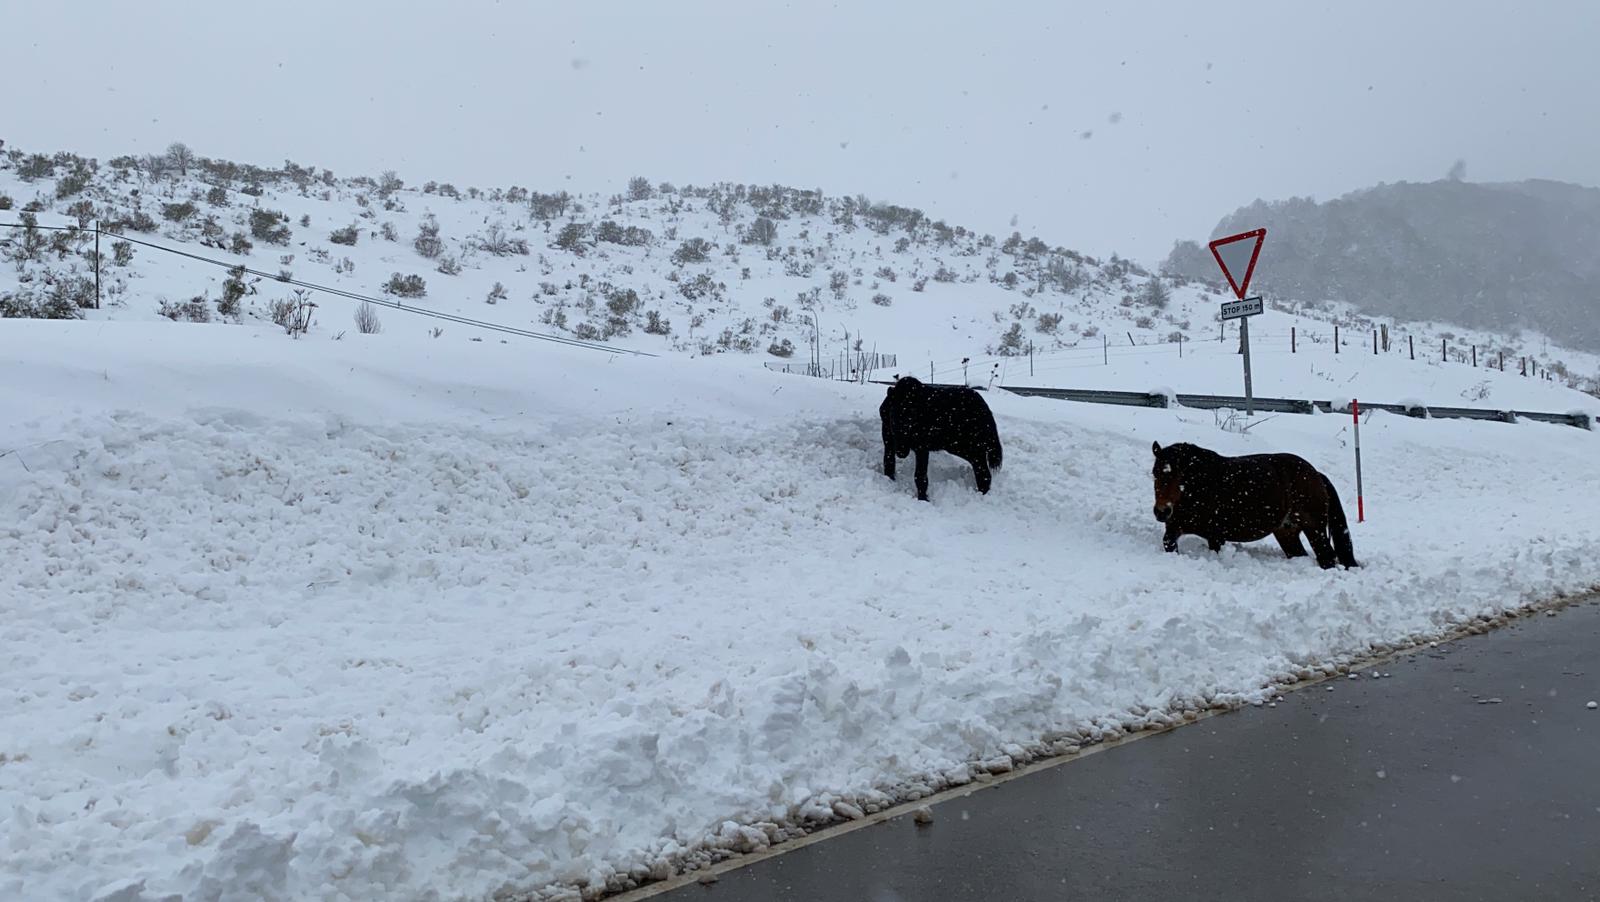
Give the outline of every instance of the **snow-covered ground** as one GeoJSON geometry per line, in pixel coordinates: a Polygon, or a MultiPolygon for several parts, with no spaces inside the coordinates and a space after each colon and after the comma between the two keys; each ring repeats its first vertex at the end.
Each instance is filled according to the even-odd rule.
{"type": "MultiPolygon", "coordinates": [[[[1600,581],[1600,520],[1585,487],[1600,478],[1595,434],[1566,426],[1413,420],[1376,413],[1362,427],[1368,522],[1353,527],[1361,570],[1324,572],[1265,543],[1210,553],[1193,537],[1165,555],[1150,511],[1149,443],[1192,440],[1226,453],[1293,450],[1330,473],[1354,516],[1350,424],[1345,416],[1278,416],[1243,434],[1219,430],[1212,412],[1099,407],[989,393],[1007,451],[992,493],[977,496],[964,463],[936,454],[929,505],[881,475],[876,407],[883,389],[766,373],[744,356],[629,358],[523,341],[430,339],[415,329],[290,341],[271,325],[7,321],[0,330],[0,510],[0,681],[0,899],[469,899],[641,877],[708,847],[757,848],[786,827],[970,778],[971,764],[1039,751],[1045,738],[1098,732],[1219,699],[1250,697],[1297,669],[1600,581]]],[[[1117,387],[1231,390],[1236,356],[1177,358],[1149,355],[1117,387]]],[[[1355,395],[1341,361],[1262,358],[1266,394],[1355,395]]],[[[1415,386],[1425,364],[1404,361],[1371,393],[1461,396],[1485,374],[1439,365],[1433,387],[1415,386]]],[[[1585,406],[1586,396],[1494,373],[1491,402],[1560,410],[1585,406]]]]}

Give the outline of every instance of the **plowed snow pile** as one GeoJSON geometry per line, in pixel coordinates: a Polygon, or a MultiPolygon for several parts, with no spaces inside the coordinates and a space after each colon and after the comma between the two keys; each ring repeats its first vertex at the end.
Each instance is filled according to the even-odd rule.
{"type": "Polygon", "coordinates": [[[908,461],[897,484],[881,476],[876,408],[883,390],[764,373],[739,360],[631,360],[528,344],[288,339],[248,328],[6,323],[0,360],[0,452],[0,586],[0,898],[34,900],[116,898],[484,899],[496,892],[601,883],[706,843],[727,821],[793,823],[840,800],[1001,755],[1043,736],[1207,697],[1255,693],[1286,670],[1600,581],[1597,436],[1568,426],[1372,418],[1363,428],[1369,522],[1353,528],[1361,570],[1324,572],[1265,543],[1212,554],[1193,536],[1167,556],[1150,513],[1149,443],[1192,440],[1226,453],[1293,450],[1331,474],[1355,518],[1348,418],[1286,415],[1241,435],[1220,430],[1209,411],[1134,411],[990,394],[1007,449],[993,493],[979,497],[964,463],[936,454],[930,505],[913,500],[908,461]]]}

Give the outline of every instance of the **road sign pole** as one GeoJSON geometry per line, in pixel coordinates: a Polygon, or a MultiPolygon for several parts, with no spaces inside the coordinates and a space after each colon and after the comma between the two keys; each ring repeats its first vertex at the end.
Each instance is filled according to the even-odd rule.
{"type": "Polygon", "coordinates": [[[1352,407],[1356,473],[1358,510],[1358,522],[1364,522],[1364,504],[1361,459],[1359,436],[1359,402],[1352,398],[1351,409],[1352,407]]]}
{"type": "Polygon", "coordinates": [[[1253,416],[1254,412],[1253,405],[1253,394],[1249,337],[1249,331],[1248,327],[1249,317],[1242,317],[1240,321],[1241,339],[1243,354],[1244,379],[1247,416],[1253,416]]]}
{"type": "Polygon", "coordinates": [[[1255,269],[1266,233],[1264,227],[1254,230],[1213,240],[1207,245],[1239,301],[1223,303],[1219,319],[1239,318],[1241,351],[1243,360],[1247,417],[1253,417],[1254,409],[1248,322],[1250,316],[1262,313],[1264,306],[1260,297],[1247,298],[1246,294],[1255,269]]]}

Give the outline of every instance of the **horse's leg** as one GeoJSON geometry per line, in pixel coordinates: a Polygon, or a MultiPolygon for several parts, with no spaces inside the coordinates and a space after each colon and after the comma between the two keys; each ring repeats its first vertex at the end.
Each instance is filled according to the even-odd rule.
{"type": "Polygon", "coordinates": [[[987,494],[992,484],[992,474],[987,462],[981,456],[971,464],[974,470],[977,487],[980,493],[987,494]]]}
{"type": "Polygon", "coordinates": [[[1225,543],[1222,539],[1208,538],[1206,540],[1210,550],[1216,553],[1220,553],[1225,543]]]}
{"type": "Polygon", "coordinates": [[[1181,531],[1173,522],[1169,521],[1166,526],[1165,532],[1162,541],[1164,551],[1171,553],[1177,551],[1177,541],[1181,534],[1181,531]]]}
{"type": "Polygon", "coordinates": [[[1307,555],[1308,553],[1301,541],[1299,535],[1300,531],[1296,528],[1287,526],[1275,532],[1274,535],[1288,559],[1307,555]]]}
{"type": "Polygon", "coordinates": [[[895,456],[892,447],[886,442],[884,446],[883,467],[883,471],[886,476],[892,480],[896,478],[896,471],[895,456]]]}
{"type": "Polygon", "coordinates": [[[1311,545],[1318,564],[1322,569],[1330,569],[1334,567],[1337,561],[1337,557],[1329,537],[1326,523],[1322,522],[1307,523],[1304,532],[1311,545]]]}
{"type": "Polygon", "coordinates": [[[917,491],[917,499],[925,501],[929,500],[927,495],[928,481],[929,450],[925,448],[918,448],[915,452],[916,456],[914,480],[917,491]]]}

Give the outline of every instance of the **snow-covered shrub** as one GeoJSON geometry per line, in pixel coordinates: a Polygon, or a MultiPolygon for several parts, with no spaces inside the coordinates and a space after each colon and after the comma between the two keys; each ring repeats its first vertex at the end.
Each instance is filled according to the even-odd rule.
{"type": "Polygon", "coordinates": [[[439,226],[436,220],[430,213],[419,226],[419,233],[414,242],[414,250],[426,259],[436,259],[443,250],[443,243],[439,236],[439,226]]]}
{"type": "Polygon", "coordinates": [[[252,238],[271,244],[287,245],[291,235],[286,216],[282,212],[261,208],[251,211],[249,218],[252,238]]]}
{"type": "Polygon", "coordinates": [[[420,275],[412,274],[403,276],[396,271],[382,288],[386,292],[403,298],[418,298],[426,295],[425,281],[420,275]]]}
{"type": "Polygon", "coordinates": [[[241,311],[241,300],[250,290],[244,280],[245,268],[241,265],[229,269],[227,278],[222,282],[221,295],[217,303],[218,313],[227,318],[237,317],[241,311]]]}
{"type": "Polygon", "coordinates": [[[181,304],[174,304],[166,299],[161,299],[157,313],[174,321],[182,321],[204,323],[211,321],[209,300],[201,294],[181,304]]]}
{"type": "Polygon", "coordinates": [[[166,220],[179,223],[189,220],[197,211],[197,207],[191,202],[186,201],[175,204],[169,204],[163,205],[162,214],[166,220]]]}
{"type": "Polygon", "coordinates": [[[671,256],[673,262],[679,265],[705,262],[709,257],[713,246],[703,238],[695,237],[681,243],[671,256]]]}
{"type": "Polygon", "coordinates": [[[583,256],[587,250],[586,238],[589,227],[585,224],[573,222],[564,226],[558,234],[554,247],[567,251],[577,256],[583,256]]]}
{"type": "Polygon", "coordinates": [[[346,227],[333,231],[329,237],[329,241],[335,244],[350,246],[356,245],[359,239],[360,229],[358,225],[352,224],[346,227]]]}

